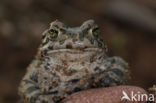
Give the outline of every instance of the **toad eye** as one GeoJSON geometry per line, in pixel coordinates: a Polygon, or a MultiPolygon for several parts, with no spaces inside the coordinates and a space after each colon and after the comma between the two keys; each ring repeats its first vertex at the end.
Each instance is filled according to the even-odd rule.
{"type": "Polygon", "coordinates": [[[50,29],[49,32],[51,38],[57,38],[58,34],[58,31],[53,29],[50,29]]]}
{"type": "Polygon", "coordinates": [[[100,34],[99,28],[96,28],[92,30],[93,35],[96,37],[100,34]]]}

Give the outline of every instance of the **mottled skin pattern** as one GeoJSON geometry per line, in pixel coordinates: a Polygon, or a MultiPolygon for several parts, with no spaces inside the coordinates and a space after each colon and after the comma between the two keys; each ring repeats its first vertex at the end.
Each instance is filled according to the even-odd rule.
{"type": "Polygon", "coordinates": [[[129,74],[127,64],[125,61],[118,57],[107,57],[106,52],[107,48],[102,39],[99,32],[98,27],[93,20],[89,20],[85,22],[79,27],[71,28],[60,22],[56,20],[50,24],[50,28],[43,33],[42,42],[39,48],[36,58],[32,62],[27,69],[27,73],[23,78],[19,87],[19,94],[21,97],[22,102],[27,103],[59,103],[63,99],[69,95],[75,92],[91,88],[105,87],[118,85],[125,84],[129,77],[129,74]]]}

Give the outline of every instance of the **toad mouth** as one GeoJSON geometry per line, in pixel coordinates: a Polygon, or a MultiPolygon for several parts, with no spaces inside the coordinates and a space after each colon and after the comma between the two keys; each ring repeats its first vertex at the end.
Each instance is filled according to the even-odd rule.
{"type": "Polygon", "coordinates": [[[93,48],[88,48],[80,49],[82,48],[68,49],[60,49],[48,51],[47,54],[61,53],[65,52],[75,54],[81,54],[89,52],[98,52],[103,50],[100,48],[95,48],[97,47],[93,48]]]}

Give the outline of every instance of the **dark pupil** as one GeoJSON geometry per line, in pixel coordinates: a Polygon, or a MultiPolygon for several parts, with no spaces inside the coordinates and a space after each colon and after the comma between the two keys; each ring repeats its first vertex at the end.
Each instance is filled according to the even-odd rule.
{"type": "Polygon", "coordinates": [[[50,29],[49,31],[50,35],[52,38],[56,38],[58,34],[58,31],[54,30],[55,29],[50,29]]]}
{"type": "Polygon", "coordinates": [[[52,29],[51,28],[50,33],[58,33],[56,30],[52,29]]]}
{"type": "Polygon", "coordinates": [[[99,30],[100,29],[97,28],[93,29],[93,34],[94,36],[98,36],[99,32],[99,30]]]}

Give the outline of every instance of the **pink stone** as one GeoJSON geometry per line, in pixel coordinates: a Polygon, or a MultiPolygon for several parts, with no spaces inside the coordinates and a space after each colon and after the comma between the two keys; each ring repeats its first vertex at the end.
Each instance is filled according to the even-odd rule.
{"type": "Polygon", "coordinates": [[[134,101],[122,100],[121,102],[121,99],[123,95],[122,91],[124,91],[128,94],[129,98],[132,91],[135,93],[138,93],[139,91],[139,94],[147,94],[147,92],[143,89],[139,87],[133,86],[113,86],[115,87],[100,88],[96,89],[92,89],[78,92],[73,94],[67,98],[62,101],[61,103],[145,103],[145,101],[139,102],[141,101],[136,102],[138,101],[134,101]]]}

